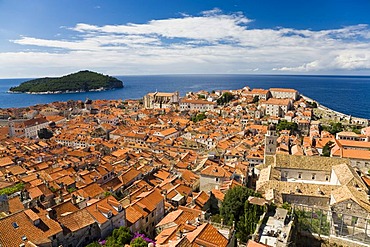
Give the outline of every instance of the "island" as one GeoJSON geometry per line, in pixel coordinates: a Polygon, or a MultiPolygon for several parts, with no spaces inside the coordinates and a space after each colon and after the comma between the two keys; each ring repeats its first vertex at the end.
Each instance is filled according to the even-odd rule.
{"type": "Polygon", "coordinates": [[[30,80],[22,83],[18,86],[9,88],[9,92],[20,93],[47,94],[78,92],[99,91],[108,90],[118,88],[123,88],[123,82],[113,77],[95,72],[84,70],[86,71],[81,71],[60,77],[54,78],[49,78],[49,77],[30,80]]]}

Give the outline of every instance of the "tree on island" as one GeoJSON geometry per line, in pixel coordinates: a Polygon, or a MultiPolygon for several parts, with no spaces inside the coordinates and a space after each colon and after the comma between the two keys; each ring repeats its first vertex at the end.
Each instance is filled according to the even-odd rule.
{"type": "Polygon", "coordinates": [[[89,91],[99,89],[105,89],[122,88],[124,83],[116,78],[109,76],[86,70],[60,77],[56,78],[41,78],[28,81],[22,83],[18,86],[8,89],[13,92],[29,92],[33,93],[46,92],[55,92],[78,91],[89,91]]]}

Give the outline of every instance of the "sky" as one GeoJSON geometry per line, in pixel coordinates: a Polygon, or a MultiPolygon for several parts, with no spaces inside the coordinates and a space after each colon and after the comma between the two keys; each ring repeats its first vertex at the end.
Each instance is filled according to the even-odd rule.
{"type": "Polygon", "coordinates": [[[271,0],[104,0],[0,0],[0,78],[29,78],[51,76],[59,76],[82,70],[89,70],[111,75],[191,74],[273,74],[370,75],[370,0],[285,0],[281,1],[271,0]]]}

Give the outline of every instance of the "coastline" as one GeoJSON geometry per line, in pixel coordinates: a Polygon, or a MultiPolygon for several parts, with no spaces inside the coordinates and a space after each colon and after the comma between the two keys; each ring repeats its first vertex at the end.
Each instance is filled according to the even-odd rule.
{"type": "Polygon", "coordinates": [[[113,90],[117,89],[115,88],[99,88],[97,89],[93,89],[86,91],[87,90],[82,90],[68,91],[70,90],[64,91],[54,91],[36,92],[15,92],[8,90],[7,93],[12,94],[22,94],[39,95],[44,95],[61,94],[71,94],[78,93],[95,92],[99,92],[113,90]]]}
{"type": "Polygon", "coordinates": [[[360,120],[366,121],[370,121],[370,119],[358,117],[350,115],[340,112],[334,110],[330,108],[323,105],[319,102],[302,94],[300,94],[301,97],[307,101],[314,102],[317,104],[317,109],[324,111],[328,114],[335,118],[336,117],[342,118],[349,121],[352,117],[353,120],[353,118],[362,121],[360,120]]]}
{"type": "Polygon", "coordinates": [[[264,76],[260,75],[256,76],[252,75],[224,76],[219,75],[205,76],[188,75],[184,76],[172,75],[164,76],[126,76],[118,77],[118,79],[125,82],[124,90],[118,89],[99,92],[91,92],[75,93],[75,92],[55,94],[45,94],[7,93],[9,87],[18,85],[23,81],[19,79],[9,80],[0,80],[0,108],[26,107],[42,103],[48,103],[56,101],[83,100],[87,97],[94,99],[135,99],[140,98],[148,92],[154,92],[157,90],[168,92],[179,91],[181,95],[185,95],[188,91],[196,91],[202,89],[209,91],[218,90],[240,89],[247,85],[251,88],[266,88],[278,87],[293,88],[319,102],[321,106],[326,106],[333,109],[338,112],[366,119],[370,119],[370,101],[368,101],[366,92],[370,89],[370,77],[360,81],[356,78],[343,77],[301,76],[264,76]]]}

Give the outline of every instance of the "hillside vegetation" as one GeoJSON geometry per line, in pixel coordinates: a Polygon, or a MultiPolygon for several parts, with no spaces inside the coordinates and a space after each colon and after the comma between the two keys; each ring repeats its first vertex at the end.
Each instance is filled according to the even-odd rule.
{"type": "Polygon", "coordinates": [[[28,92],[32,93],[51,92],[83,91],[88,91],[100,89],[104,89],[123,88],[123,82],[111,76],[100,74],[95,72],[89,71],[81,71],[79,72],[56,78],[43,78],[35,79],[21,83],[19,86],[9,88],[10,92],[20,92],[24,93],[28,92]]]}

